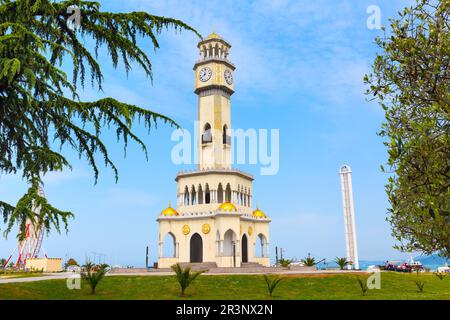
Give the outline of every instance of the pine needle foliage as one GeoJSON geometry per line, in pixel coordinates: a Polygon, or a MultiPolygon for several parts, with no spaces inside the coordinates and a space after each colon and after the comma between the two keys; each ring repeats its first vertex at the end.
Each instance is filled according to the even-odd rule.
{"type": "Polygon", "coordinates": [[[130,104],[111,98],[106,98],[95,101],[80,101],[79,90],[84,88],[87,80],[93,88],[102,90],[103,74],[98,59],[98,53],[101,48],[106,48],[113,67],[123,64],[128,75],[133,65],[143,69],[148,78],[152,81],[152,65],[148,54],[138,44],[138,39],[144,38],[155,51],[160,46],[157,37],[164,29],[189,30],[200,36],[194,29],[179,20],[157,16],[144,12],[114,13],[101,11],[99,2],[78,0],[68,1],[34,0],[0,0],[0,174],[20,173],[30,186],[28,192],[14,205],[0,201],[0,212],[7,227],[4,233],[8,234],[16,223],[20,225],[19,238],[24,237],[26,217],[37,224],[45,225],[48,231],[52,225],[59,233],[61,224],[67,229],[67,221],[74,214],[54,208],[38,195],[37,189],[46,173],[71,168],[70,163],[62,152],[63,148],[75,151],[80,158],[86,159],[93,171],[96,183],[99,175],[99,159],[114,172],[117,182],[118,172],[101,137],[102,129],[114,129],[118,140],[123,142],[125,151],[129,141],[138,143],[147,157],[147,149],[144,143],[132,130],[132,125],[135,121],[143,124],[148,129],[162,122],[177,126],[172,119],[143,107],[130,104]],[[81,19],[79,25],[67,24],[74,11],[67,9],[75,5],[79,10],[81,19]],[[63,63],[72,65],[71,80],[62,67],[63,63]],[[34,204],[42,206],[38,217],[32,210],[34,204]],[[94,43],[93,47],[85,44],[94,43]]]}

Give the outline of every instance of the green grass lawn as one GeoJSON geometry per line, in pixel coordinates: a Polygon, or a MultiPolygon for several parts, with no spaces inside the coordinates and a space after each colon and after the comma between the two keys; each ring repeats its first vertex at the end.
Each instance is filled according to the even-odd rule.
{"type": "MultiPolygon", "coordinates": [[[[450,299],[450,276],[441,281],[434,274],[423,274],[418,277],[426,283],[422,294],[418,290],[414,281],[418,276],[414,274],[381,273],[381,290],[371,290],[363,297],[355,275],[321,275],[294,277],[289,277],[282,281],[275,291],[273,299],[420,299],[450,299]]],[[[112,276],[106,278],[98,285],[96,295],[91,295],[87,283],[82,282],[82,290],[68,290],[66,286],[66,280],[52,280],[24,283],[0,284],[0,299],[163,299],[180,299],[179,288],[174,276],[112,276]]],[[[219,276],[201,275],[187,290],[185,299],[244,299],[249,300],[268,299],[265,282],[262,276],[250,275],[229,275],[219,276]]]]}

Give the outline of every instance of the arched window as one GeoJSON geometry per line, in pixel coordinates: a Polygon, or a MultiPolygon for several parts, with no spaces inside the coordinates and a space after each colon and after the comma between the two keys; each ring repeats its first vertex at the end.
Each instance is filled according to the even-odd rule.
{"type": "Polygon", "coordinates": [[[176,257],[177,253],[176,246],[176,240],[175,236],[171,233],[170,232],[166,234],[163,240],[163,248],[162,257],[169,258],[176,257]]]}
{"type": "Polygon", "coordinates": [[[220,183],[217,190],[217,197],[218,203],[222,203],[224,202],[223,195],[223,188],[221,183],[220,183]]]}
{"type": "Polygon", "coordinates": [[[212,203],[211,202],[211,198],[209,186],[210,185],[206,184],[205,193],[205,199],[204,199],[206,204],[212,203]]]}
{"type": "Polygon", "coordinates": [[[212,138],[211,125],[208,123],[207,122],[204,126],[204,128],[202,136],[202,143],[205,144],[210,143],[212,142],[212,138]]]}
{"type": "Polygon", "coordinates": [[[264,257],[266,256],[267,248],[267,239],[264,235],[260,233],[257,238],[255,252],[255,256],[258,257],[264,257]]]}
{"type": "Polygon", "coordinates": [[[187,185],[185,188],[184,197],[184,205],[187,206],[189,205],[189,193],[187,185]]]}
{"type": "Polygon", "coordinates": [[[200,185],[199,184],[198,191],[198,204],[202,204],[204,203],[203,190],[202,186],[200,185]]]}
{"type": "Polygon", "coordinates": [[[191,191],[191,205],[193,205],[197,204],[197,200],[195,186],[192,186],[191,191]]]}
{"type": "Polygon", "coordinates": [[[231,202],[231,188],[229,182],[226,187],[225,194],[225,202],[231,202]]]}
{"type": "Polygon", "coordinates": [[[231,136],[228,135],[228,126],[225,124],[223,127],[223,144],[231,145],[231,136]]]}
{"type": "Polygon", "coordinates": [[[224,256],[235,256],[236,254],[236,246],[235,248],[236,240],[236,234],[233,230],[229,229],[225,234],[224,236],[223,253],[224,256]]]}

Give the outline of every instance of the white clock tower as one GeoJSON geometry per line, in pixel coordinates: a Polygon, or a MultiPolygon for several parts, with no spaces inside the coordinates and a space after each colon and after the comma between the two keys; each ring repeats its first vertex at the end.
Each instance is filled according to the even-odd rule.
{"type": "Polygon", "coordinates": [[[266,267],[270,265],[269,252],[269,228],[270,218],[259,208],[252,209],[253,189],[253,177],[249,174],[231,167],[232,146],[231,141],[231,109],[230,99],[234,91],[233,78],[235,67],[228,59],[231,45],[214,33],[199,43],[200,57],[194,66],[195,82],[195,92],[199,98],[198,112],[200,133],[198,142],[199,164],[198,170],[181,172],[176,176],[177,188],[177,205],[175,209],[170,205],[160,213],[157,219],[159,226],[159,249],[158,268],[167,268],[176,263],[205,264],[207,268],[253,266],[266,267]],[[168,240],[172,249],[170,253],[163,251],[168,240]]]}

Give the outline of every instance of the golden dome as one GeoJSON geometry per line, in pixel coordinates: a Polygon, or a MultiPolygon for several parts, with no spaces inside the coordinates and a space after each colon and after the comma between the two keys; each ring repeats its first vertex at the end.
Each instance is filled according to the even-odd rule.
{"type": "Polygon", "coordinates": [[[172,208],[170,203],[169,201],[169,206],[161,212],[161,215],[164,216],[178,216],[179,214],[176,210],[172,208]]]}
{"type": "Polygon", "coordinates": [[[208,40],[211,39],[221,39],[221,37],[217,34],[214,32],[210,34],[207,38],[208,40]]]}
{"type": "Polygon", "coordinates": [[[258,207],[257,209],[253,211],[252,215],[254,216],[252,217],[261,218],[267,218],[266,214],[261,210],[258,207]]]}
{"type": "Polygon", "coordinates": [[[236,206],[233,204],[229,202],[225,202],[221,204],[218,209],[220,211],[232,212],[236,212],[237,210],[236,206]]]}

